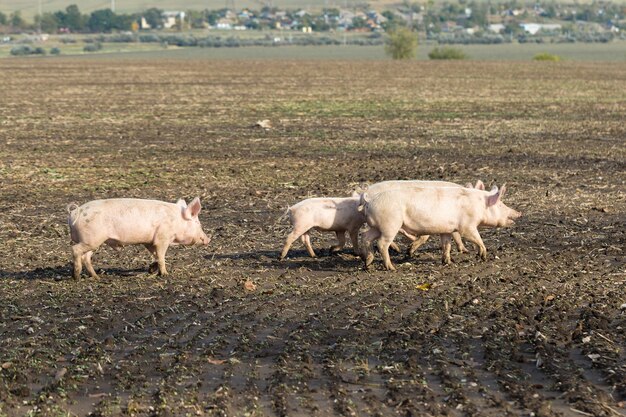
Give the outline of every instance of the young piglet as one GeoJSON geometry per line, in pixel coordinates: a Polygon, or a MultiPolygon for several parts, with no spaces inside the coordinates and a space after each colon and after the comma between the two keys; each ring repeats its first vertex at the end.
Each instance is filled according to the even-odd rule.
{"type": "Polygon", "coordinates": [[[98,277],[92,265],[91,259],[93,252],[104,243],[116,249],[125,245],[142,244],[152,253],[156,260],[149,268],[152,273],[158,268],[159,275],[166,275],[165,254],[169,246],[179,244],[186,245],[199,244],[208,245],[211,239],[203,232],[198,216],[201,209],[200,199],[196,197],[188,206],[182,198],[176,204],[153,200],[133,199],[127,198],[96,200],[88,202],[80,206],[74,203],[67,206],[69,216],[68,221],[72,240],[75,244],[72,248],[74,268],[74,278],[79,279],[82,269],[82,261],[93,278],[98,277]]]}
{"type": "Polygon", "coordinates": [[[370,199],[365,195],[365,203],[366,220],[370,228],[364,235],[364,239],[362,257],[368,267],[374,258],[371,248],[373,240],[378,240],[378,248],[382,255],[385,268],[389,270],[396,270],[390,260],[388,250],[390,244],[398,232],[416,236],[437,234],[441,236],[443,253],[442,262],[446,264],[450,263],[450,242],[452,233],[457,232],[478,246],[481,258],[486,261],[487,251],[478,231],[478,226],[497,227],[511,226],[522,214],[504,205],[502,200],[507,188],[503,185],[501,189],[494,187],[491,192],[475,189],[455,187],[422,188],[416,187],[392,190],[380,193],[370,199]]]}
{"type": "Polygon", "coordinates": [[[360,200],[360,194],[354,193],[352,197],[344,198],[311,198],[302,201],[287,209],[293,229],[288,236],[280,256],[281,260],[285,258],[293,242],[300,237],[305,245],[310,256],[317,257],[310,243],[309,230],[315,229],[323,231],[335,232],[339,243],[331,247],[331,252],[340,251],[346,243],[345,232],[347,231],[353,246],[355,254],[358,254],[358,233],[360,228],[365,222],[364,212],[359,210],[360,200]]]}

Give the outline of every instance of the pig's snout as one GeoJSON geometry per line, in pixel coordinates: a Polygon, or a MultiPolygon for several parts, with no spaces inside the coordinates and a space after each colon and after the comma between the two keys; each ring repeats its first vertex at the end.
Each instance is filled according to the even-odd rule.
{"type": "Polygon", "coordinates": [[[212,237],[205,235],[203,236],[202,236],[200,240],[200,244],[204,245],[208,245],[210,242],[212,237]]]}
{"type": "Polygon", "coordinates": [[[515,220],[521,217],[522,217],[522,212],[517,211],[515,210],[511,210],[507,217],[507,224],[508,226],[513,225],[515,224],[515,220]]]}

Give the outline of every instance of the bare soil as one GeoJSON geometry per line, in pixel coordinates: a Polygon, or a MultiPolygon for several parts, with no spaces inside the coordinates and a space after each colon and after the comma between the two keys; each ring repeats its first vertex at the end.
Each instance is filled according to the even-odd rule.
{"type": "Polygon", "coordinates": [[[0,60],[0,416],[43,415],[392,416],[626,416],[626,65],[605,63],[385,62],[123,61],[58,58],[0,60]],[[289,228],[282,216],[287,206],[309,196],[345,196],[359,184],[387,179],[442,179],[463,183],[481,178],[487,185],[507,183],[506,203],[525,213],[513,228],[483,231],[489,260],[453,252],[453,265],[441,266],[439,245],[433,238],[412,258],[394,254],[398,272],[385,272],[378,257],[370,271],[348,249],[331,257],[332,235],[314,233],[315,260],[297,242],[286,261],[276,260],[289,228]],[[201,221],[213,240],[209,247],[172,247],[166,255],[171,277],[149,275],[150,254],[141,247],[101,248],[93,257],[101,278],[72,280],[65,205],[97,198],[132,197],[168,200],[202,197],[201,221]],[[253,127],[261,119],[271,120],[271,130],[253,127]]]}

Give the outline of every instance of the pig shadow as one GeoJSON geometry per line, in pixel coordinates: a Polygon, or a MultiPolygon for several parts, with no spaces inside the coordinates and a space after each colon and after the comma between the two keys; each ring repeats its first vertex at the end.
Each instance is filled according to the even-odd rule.
{"type": "Polygon", "coordinates": [[[40,267],[29,270],[21,271],[11,271],[0,269],[0,280],[61,280],[72,277],[72,264],[68,264],[64,266],[45,267],[45,268],[40,267]]]}
{"type": "Polygon", "coordinates": [[[214,261],[218,260],[247,261],[246,266],[263,267],[270,269],[291,269],[305,267],[312,270],[327,271],[342,270],[359,267],[362,263],[359,257],[354,256],[351,249],[347,249],[339,252],[331,253],[329,249],[316,249],[317,258],[311,258],[306,250],[294,250],[292,249],[284,260],[279,260],[280,251],[276,250],[254,251],[248,252],[224,253],[205,255],[205,259],[214,261]]]}
{"type": "MultiPolygon", "coordinates": [[[[0,280],[52,280],[56,281],[73,280],[73,265],[69,263],[63,266],[58,266],[41,268],[40,267],[24,271],[10,271],[0,269],[0,280]]],[[[142,273],[148,273],[148,268],[123,269],[116,268],[100,269],[95,269],[100,277],[115,276],[128,277],[138,275],[142,273]]],[[[84,270],[80,279],[91,278],[84,270]]]]}

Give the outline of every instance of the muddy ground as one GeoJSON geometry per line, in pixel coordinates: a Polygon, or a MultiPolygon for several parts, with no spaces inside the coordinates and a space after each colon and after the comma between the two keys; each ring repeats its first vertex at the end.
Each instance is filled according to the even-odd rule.
{"type": "Polygon", "coordinates": [[[0,60],[0,415],[178,415],[255,416],[626,416],[626,67],[621,64],[578,63],[382,62],[120,61],[56,58],[0,60]],[[346,196],[356,185],[387,179],[442,179],[463,183],[480,179],[489,185],[507,183],[506,203],[525,213],[513,228],[481,232],[489,253],[487,262],[453,251],[453,265],[441,266],[437,240],[432,239],[412,258],[395,253],[396,272],[384,271],[378,257],[370,271],[347,248],[337,256],[328,254],[334,236],[314,233],[312,240],[320,258],[310,259],[298,241],[286,261],[276,260],[289,226],[279,218],[287,206],[309,196],[346,196]],[[134,197],[169,200],[202,197],[201,221],[213,240],[209,247],[171,247],[166,258],[172,276],[164,278],[148,274],[149,254],[144,248],[128,247],[119,252],[103,247],[93,257],[101,278],[72,280],[65,205],[97,198],[134,197]],[[272,121],[270,130],[253,127],[262,118],[272,121]]]}

